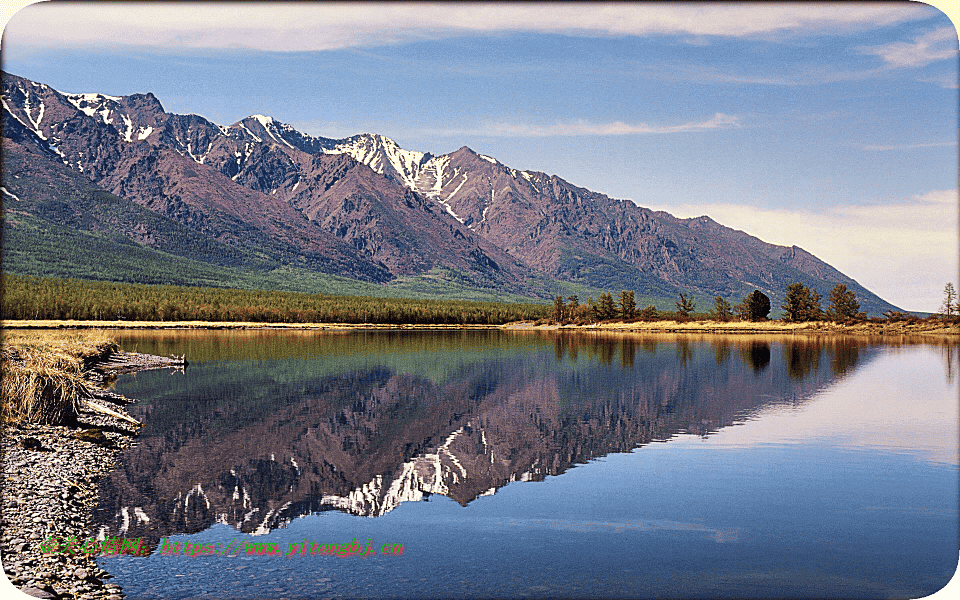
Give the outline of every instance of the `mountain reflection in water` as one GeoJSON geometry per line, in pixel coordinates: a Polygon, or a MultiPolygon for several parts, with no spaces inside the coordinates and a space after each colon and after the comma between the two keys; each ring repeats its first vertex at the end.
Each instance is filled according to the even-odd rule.
{"type": "Polygon", "coordinates": [[[106,535],[142,536],[149,549],[168,534],[198,532],[220,522],[247,533],[266,533],[304,514],[333,510],[378,517],[404,503],[442,493],[463,506],[514,481],[539,481],[595,458],[688,433],[707,436],[776,403],[797,404],[879,351],[864,339],[831,337],[790,340],[753,336],[647,337],[632,335],[478,332],[355,332],[346,334],[275,332],[180,332],[131,334],[122,345],[145,352],[186,354],[192,364],[184,375],[150,371],[120,381],[118,392],[147,400],[129,408],[145,424],[136,446],[124,453],[121,466],[103,483],[95,524],[106,535]]]}

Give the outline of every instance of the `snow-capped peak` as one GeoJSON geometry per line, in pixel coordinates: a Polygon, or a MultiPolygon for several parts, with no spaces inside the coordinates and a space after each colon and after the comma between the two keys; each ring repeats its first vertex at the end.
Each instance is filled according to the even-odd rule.
{"type": "Polygon", "coordinates": [[[74,106],[89,117],[93,118],[115,127],[125,141],[143,140],[153,132],[153,127],[145,125],[135,125],[133,120],[122,105],[123,97],[113,96],[97,93],[82,93],[78,94],[65,94],[66,99],[74,106]]]}
{"type": "Polygon", "coordinates": [[[265,129],[270,125],[274,124],[274,119],[270,116],[263,115],[259,114],[251,115],[251,118],[257,120],[265,129]]]}
{"type": "Polygon", "coordinates": [[[79,94],[64,94],[67,100],[79,110],[92,117],[108,102],[119,103],[121,97],[95,93],[81,93],[79,94]]]}
{"type": "Polygon", "coordinates": [[[378,134],[362,134],[343,140],[332,147],[323,151],[328,154],[348,154],[356,160],[368,166],[378,173],[393,177],[411,189],[416,189],[420,171],[424,164],[432,156],[422,152],[403,150],[394,140],[378,134]]]}

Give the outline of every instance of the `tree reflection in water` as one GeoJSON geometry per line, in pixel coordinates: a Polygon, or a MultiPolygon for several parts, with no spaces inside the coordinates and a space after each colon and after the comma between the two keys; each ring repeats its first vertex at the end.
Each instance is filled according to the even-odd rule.
{"type": "MultiPolygon", "coordinates": [[[[804,402],[809,395],[883,351],[867,338],[605,334],[554,332],[362,332],[351,334],[264,332],[231,335],[182,332],[130,337],[145,352],[186,354],[192,365],[187,376],[145,372],[118,382],[119,392],[145,400],[130,409],[146,425],[136,446],[123,455],[121,466],[103,485],[96,519],[107,535],[142,535],[150,545],[171,534],[200,531],[219,521],[245,532],[270,531],[301,515],[330,510],[373,516],[386,514],[401,503],[441,493],[465,505],[516,480],[540,480],[609,453],[623,452],[686,432],[707,436],[777,402],[804,402]],[[133,506],[144,518],[129,517],[133,506]]],[[[954,364],[956,350],[948,348],[948,364],[954,364]]]]}

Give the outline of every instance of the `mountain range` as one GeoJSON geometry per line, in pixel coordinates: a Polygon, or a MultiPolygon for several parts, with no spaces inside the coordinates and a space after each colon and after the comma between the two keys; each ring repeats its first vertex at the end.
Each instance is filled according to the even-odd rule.
{"type": "Polygon", "coordinates": [[[697,310],[707,311],[716,295],[735,302],[754,289],[764,291],[778,307],[786,286],[797,281],[826,293],[839,282],[855,291],[863,309],[874,316],[896,308],[802,248],[776,246],[703,217],[683,219],[573,185],[556,175],[515,169],[466,147],[440,156],[404,149],[388,137],[367,133],[340,140],[307,135],[269,116],[253,115],[225,127],[199,116],[168,113],[152,93],[117,96],[63,93],[45,84],[2,73],[3,134],[4,271],[34,275],[158,283],[268,288],[375,295],[521,299],[635,290],[638,301],[670,310],[681,291],[698,300],[697,310]]]}

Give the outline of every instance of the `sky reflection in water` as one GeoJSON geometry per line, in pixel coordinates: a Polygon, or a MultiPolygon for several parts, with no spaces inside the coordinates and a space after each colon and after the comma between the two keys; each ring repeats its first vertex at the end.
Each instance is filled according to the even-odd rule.
{"type": "Polygon", "coordinates": [[[143,535],[154,547],[161,539],[226,544],[237,536],[277,543],[283,554],[300,542],[403,543],[404,555],[344,559],[327,556],[145,556],[101,559],[130,598],[243,597],[649,597],[921,597],[944,585],[957,566],[957,348],[933,344],[895,347],[858,340],[777,340],[750,336],[694,339],[487,333],[318,334],[182,333],[137,334],[139,350],[194,356],[186,374],[143,373],[117,381],[117,391],[144,400],[133,410],[147,422],[139,443],[105,484],[97,518],[108,535],[143,535]],[[150,521],[132,518],[138,508],[150,521]]]}

